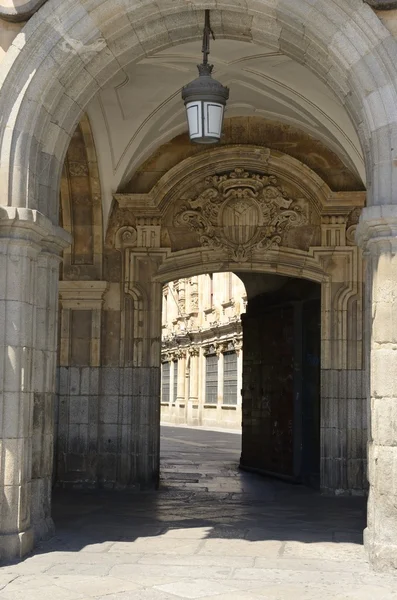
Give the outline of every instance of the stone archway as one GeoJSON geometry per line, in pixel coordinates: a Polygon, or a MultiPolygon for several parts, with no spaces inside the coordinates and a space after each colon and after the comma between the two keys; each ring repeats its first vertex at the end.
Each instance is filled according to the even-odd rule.
{"type": "MultiPolygon", "coordinates": [[[[142,265],[152,264],[152,279],[147,281],[145,289],[147,298],[152,297],[162,283],[207,272],[227,271],[274,274],[311,280],[322,285],[322,413],[330,416],[335,401],[342,411],[337,418],[340,425],[337,431],[326,416],[322,427],[322,458],[321,487],[338,493],[365,489],[366,437],[364,379],[365,374],[362,350],[362,308],[363,290],[361,254],[354,241],[354,233],[365,196],[364,192],[334,193],[309,169],[291,157],[263,148],[236,145],[208,151],[187,159],[169,171],[148,194],[115,194],[117,206],[110,220],[110,227],[128,218],[130,226],[124,226],[116,233],[115,242],[121,252],[124,277],[124,293],[127,297],[141,280],[142,265]],[[348,424],[344,410],[352,402],[355,406],[355,418],[348,424]],[[359,431],[360,443],[341,442],[353,435],[352,430],[359,431]]],[[[144,337],[151,343],[153,332],[150,322],[146,321],[144,337]]],[[[152,367],[160,368],[159,355],[152,367]]]]}
{"type": "MultiPolygon", "coordinates": [[[[196,12],[202,8],[200,3],[178,0],[162,8],[132,2],[128,9],[121,0],[87,8],[85,1],[48,0],[16,39],[1,67],[1,182],[6,194],[1,213],[2,253],[7,281],[16,281],[7,285],[4,301],[13,300],[18,322],[29,324],[17,341],[11,329],[1,344],[14,358],[6,366],[4,393],[15,394],[19,409],[5,419],[3,438],[7,451],[2,492],[4,496],[1,532],[4,556],[16,556],[31,548],[32,540],[29,493],[31,481],[30,456],[32,441],[30,414],[34,399],[52,395],[54,385],[51,367],[47,376],[37,365],[42,353],[55,354],[54,336],[50,335],[43,347],[36,336],[42,324],[43,310],[51,323],[55,320],[57,288],[53,275],[53,263],[69,238],[57,227],[59,186],[64,159],[71,136],[86,104],[117,70],[156,49],[168,47],[183,39],[199,39],[201,31],[196,12]],[[42,276],[41,288],[49,291],[44,305],[37,287],[37,272],[42,276]]],[[[382,277],[393,282],[390,267],[395,255],[395,211],[391,203],[395,197],[394,137],[396,129],[396,105],[395,68],[392,57],[397,44],[369,7],[356,0],[342,7],[339,2],[279,0],[249,0],[245,3],[217,0],[217,16],[223,36],[269,45],[304,63],[329,85],[346,106],[359,133],[366,159],[369,208],[362,213],[361,238],[370,247],[373,258],[369,268],[379,279],[369,277],[373,299],[392,307],[393,301],[376,295],[382,277]]],[[[373,463],[377,460],[376,475],[371,469],[370,524],[373,540],[368,537],[374,559],[381,565],[395,565],[395,543],[390,536],[396,522],[389,487],[395,433],[380,434],[374,428],[373,463]],[[380,515],[385,517],[386,526],[378,527],[380,515]]],[[[387,350],[379,346],[391,341],[380,333],[382,318],[376,315],[372,324],[373,340],[371,354],[376,365],[387,350]]],[[[384,376],[380,370],[374,370],[370,390],[377,399],[393,399],[396,384],[378,385],[384,376]]],[[[382,429],[390,420],[378,401],[376,417],[382,429]]],[[[342,228],[331,220],[330,235],[342,228]]],[[[148,234],[146,223],[141,223],[138,234],[148,234]]],[[[150,235],[156,240],[157,230],[150,229],[150,235]]],[[[12,320],[7,311],[6,324],[12,320]]],[[[394,362],[388,354],[387,364],[394,362]]],[[[346,305],[351,305],[347,294],[346,305]]]]}

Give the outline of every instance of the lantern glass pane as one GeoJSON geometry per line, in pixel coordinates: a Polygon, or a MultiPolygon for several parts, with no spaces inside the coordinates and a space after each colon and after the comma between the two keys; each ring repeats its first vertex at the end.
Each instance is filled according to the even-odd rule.
{"type": "Polygon", "coordinates": [[[210,102],[205,102],[204,111],[204,126],[205,136],[219,139],[221,136],[223,120],[223,114],[224,108],[221,104],[210,102]]]}
{"type": "Polygon", "coordinates": [[[200,101],[196,101],[187,104],[186,108],[188,121],[189,133],[191,139],[202,137],[203,134],[202,129],[202,106],[200,101]]]}

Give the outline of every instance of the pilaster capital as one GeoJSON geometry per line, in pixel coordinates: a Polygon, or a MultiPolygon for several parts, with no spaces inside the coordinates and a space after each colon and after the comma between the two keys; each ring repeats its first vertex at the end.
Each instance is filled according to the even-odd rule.
{"type": "Polygon", "coordinates": [[[0,206],[0,239],[12,240],[16,244],[31,244],[33,248],[35,245],[37,250],[59,255],[61,252],[71,244],[72,239],[70,234],[60,227],[53,224],[48,218],[38,211],[26,208],[16,207],[0,206]]]}
{"type": "Polygon", "coordinates": [[[109,283],[105,281],[59,281],[59,292],[60,300],[64,309],[85,310],[98,310],[102,308],[105,293],[109,287],[109,283]]]}
{"type": "Polygon", "coordinates": [[[393,252],[397,252],[397,205],[381,205],[377,206],[372,206],[364,208],[361,214],[356,233],[356,243],[365,251],[376,253],[393,252]]]}

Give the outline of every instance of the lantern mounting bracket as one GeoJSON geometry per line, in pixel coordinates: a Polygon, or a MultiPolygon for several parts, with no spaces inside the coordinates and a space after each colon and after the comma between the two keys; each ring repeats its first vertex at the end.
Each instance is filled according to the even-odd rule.
{"type": "Polygon", "coordinates": [[[215,40],[215,36],[213,31],[211,27],[210,18],[210,10],[206,8],[205,13],[205,22],[203,34],[203,44],[202,48],[203,58],[203,66],[208,66],[208,57],[210,53],[210,38],[212,37],[213,40],[215,40]]]}

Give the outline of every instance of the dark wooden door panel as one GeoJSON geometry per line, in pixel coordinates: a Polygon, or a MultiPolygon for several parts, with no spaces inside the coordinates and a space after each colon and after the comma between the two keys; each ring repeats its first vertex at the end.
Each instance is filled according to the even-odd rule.
{"type": "Polygon", "coordinates": [[[294,312],[292,307],[274,307],[258,316],[244,318],[243,426],[243,443],[242,462],[245,466],[280,475],[293,477],[294,387],[294,312]]]}

